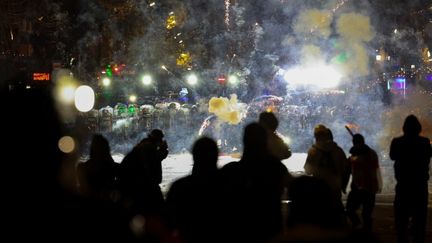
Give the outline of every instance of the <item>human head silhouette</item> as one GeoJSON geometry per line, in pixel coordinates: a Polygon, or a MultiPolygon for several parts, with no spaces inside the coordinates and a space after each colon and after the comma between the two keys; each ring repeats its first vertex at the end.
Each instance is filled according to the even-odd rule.
{"type": "Polygon", "coordinates": [[[418,136],[420,133],[422,129],[422,127],[416,116],[412,115],[410,115],[406,117],[403,127],[403,131],[405,135],[412,136],[418,136]]]}
{"type": "Polygon", "coordinates": [[[217,169],[218,152],[218,148],[216,143],[213,139],[206,137],[200,137],[194,144],[192,150],[193,159],[194,163],[192,173],[193,174],[213,171],[217,169]]]}
{"type": "Polygon", "coordinates": [[[272,131],[276,131],[277,128],[279,123],[274,113],[265,111],[265,112],[260,113],[259,118],[259,124],[263,126],[263,127],[272,131]]]}

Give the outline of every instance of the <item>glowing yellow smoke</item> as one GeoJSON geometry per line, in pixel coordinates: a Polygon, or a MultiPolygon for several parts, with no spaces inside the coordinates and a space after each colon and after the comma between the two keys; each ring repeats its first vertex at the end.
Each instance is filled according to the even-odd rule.
{"type": "Polygon", "coordinates": [[[330,26],[332,21],[332,13],[328,11],[315,9],[311,9],[301,13],[298,18],[296,23],[294,26],[294,30],[296,33],[309,34],[317,34],[325,38],[330,36],[331,30],[330,26]]]}
{"type": "Polygon", "coordinates": [[[349,57],[346,62],[342,64],[342,66],[346,73],[354,75],[360,75],[360,76],[369,74],[369,60],[365,44],[369,41],[374,37],[374,33],[370,25],[370,21],[369,17],[362,15],[354,13],[349,13],[341,15],[337,22],[337,31],[341,37],[342,42],[345,49],[349,57]]]}
{"type": "Polygon", "coordinates": [[[337,24],[337,31],[342,37],[348,41],[359,42],[368,42],[374,37],[374,33],[370,25],[370,17],[359,14],[353,13],[347,13],[349,14],[344,14],[338,19],[337,24]]]}
{"type": "Polygon", "coordinates": [[[225,97],[218,97],[220,98],[215,97],[211,98],[209,102],[209,111],[210,113],[214,113],[219,119],[230,124],[231,124],[235,125],[241,122],[242,115],[241,113],[241,109],[238,103],[237,96],[233,93],[230,98],[231,99],[229,99],[225,97]]]}

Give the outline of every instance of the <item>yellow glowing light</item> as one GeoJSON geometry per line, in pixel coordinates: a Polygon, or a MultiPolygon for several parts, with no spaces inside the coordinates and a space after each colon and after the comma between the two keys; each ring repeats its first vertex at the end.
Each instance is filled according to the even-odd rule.
{"type": "Polygon", "coordinates": [[[430,57],[431,57],[431,55],[430,51],[427,51],[427,56],[430,57]]]}
{"type": "Polygon", "coordinates": [[[110,86],[111,82],[112,81],[108,78],[103,78],[102,82],[104,87],[105,86],[107,86],[105,87],[110,86]]]}
{"type": "Polygon", "coordinates": [[[71,86],[66,86],[61,89],[61,99],[66,103],[72,103],[74,101],[75,93],[75,87],[71,86]]]}
{"type": "Polygon", "coordinates": [[[382,60],[382,56],[380,55],[376,55],[376,59],[377,61],[381,61],[382,60]]]}
{"type": "Polygon", "coordinates": [[[171,12],[166,21],[166,28],[169,30],[174,29],[172,28],[176,27],[177,23],[176,21],[176,17],[173,12],[171,12]]]}
{"type": "Polygon", "coordinates": [[[65,136],[61,138],[60,139],[58,142],[58,146],[61,151],[65,153],[70,153],[74,151],[75,147],[75,142],[73,138],[69,136],[65,136]]]}
{"type": "Polygon", "coordinates": [[[137,96],[135,95],[130,95],[129,100],[130,102],[135,103],[137,99],[137,96]]]}
{"type": "Polygon", "coordinates": [[[188,52],[184,52],[183,54],[182,52],[176,60],[176,64],[179,66],[191,66],[191,58],[189,53],[188,52]]]}
{"type": "Polygon", "coordinates": [[[90,86],[82,85],[76,89],[74,99],[75,97],[75,106],[78,110],[82,112],[86,112],[90,111],[93,107],[95,103],[95,95],[93,90],[90,86]]]}

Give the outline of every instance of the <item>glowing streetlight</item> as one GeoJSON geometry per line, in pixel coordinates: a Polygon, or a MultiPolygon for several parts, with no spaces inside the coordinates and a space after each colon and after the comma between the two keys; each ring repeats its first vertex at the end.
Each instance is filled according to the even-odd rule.
{"type": "Polygon", "coordinates": [[[234,85],[238,83],[238,79],[236,75],[230,75],[228,79],[228,82],[234,85]]]}
{"type": "Polygon", "coordinates": [[[129,97],[129,101],[133,103],[135,103],[137,99],[136,95],[130,95],[129,97]]]}
{"type": "Polygon", "coordinates": [[[110,86],[111,82],[111,80],[110,79],[106,77],[107,78],[103,78],[102,81],[103,86],[107,87],[110,86]]]}
{"type": "Polygon", "coordinates": [[[198,79],[196,75],[195,74],[191,74],[187,77],[187,81],[189,85],[196,85],[198,83],[198,79]]]}
{"type": "Polygon", "coordinates": [[[152,77],[149,75],[144,75],[141,80],[143,84],[143,85],[147,86],[151,84],[152,82],[152,77]]]}
{"type": "Polygon", "coordinates": [[[82,112],[86,112],[90,111],[93,107],[95,102],[95,95],[93,90],[90,86],[82,85],[76,89],[74,96],[75,106],[78,110],[82,112]]]}
{"type": "Polygon", "coordinates": [[[382,60],[382,56],[380,55],[376,55],[376,61],[381,61],[382,60]]]}

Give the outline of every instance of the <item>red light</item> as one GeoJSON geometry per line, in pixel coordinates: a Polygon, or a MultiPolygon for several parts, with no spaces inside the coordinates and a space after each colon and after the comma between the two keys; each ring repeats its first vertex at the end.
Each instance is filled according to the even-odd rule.
{"type": "Polygon", "coordinates": [[[221,75],[223,76],[218,77],[217,79],[218,83],[222,85],[225,84],[226,80],[225,76],[221,75]]]}
{"type": "Polygon", "coordinates": [[[114,69],[115,72],[118,72],[119,70],[116,66],[114,69]]]}

